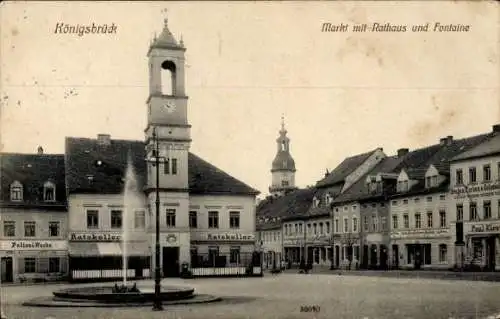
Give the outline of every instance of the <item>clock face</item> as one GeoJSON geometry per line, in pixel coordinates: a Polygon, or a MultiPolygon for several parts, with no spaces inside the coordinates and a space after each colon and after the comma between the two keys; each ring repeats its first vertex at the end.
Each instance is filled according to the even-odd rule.
{"type": "Polygon", "coordinates": [[[170,113],[173,113],[171,112],[175,111],[175,107],[176,108],[175,102],[171,101],[168,101],[164,106],[166,110],[170,113]]]}

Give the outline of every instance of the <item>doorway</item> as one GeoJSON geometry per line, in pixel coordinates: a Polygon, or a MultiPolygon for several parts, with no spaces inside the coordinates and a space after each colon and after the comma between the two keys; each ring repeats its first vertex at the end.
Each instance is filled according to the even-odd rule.
{"type": "Polygon", "coordinates": [[[370,269],[376,269],[377,267],[378,258],[377,257],[377,245],[373,244],[372,244],[370,248],[370,269]]]}
{"type": "Polygon", "coordinates": [[[162,263],[163,267],[163,276],[166,277],[179,277],[180,272],[179,269],[179,247],[163,247],[162,253],[163,253],[162,263]]]}
{"type": "Polygon", "coordinates": [[[387,248],[385,245],[381,245],[380,248],[380,260],[379,265],[380,263],[380,269],[386,270],[388,265],[388,255],[387,248]]]}
{"type": "Polygon", "coordinates": [[[1,281],[4,282],[13,282],[13,266],[12,257],[2,257],[1,260],[1,270],[2,268],[1,277],[1,281]]]}
{"type": "Polygon", "coordinates": [[[399,250],[398,245],[393,245],[392,248],[392,266],[397,269],[398,267],[399,269],[399,250]]]}
{"type": "Polygon", "coordinates": [[[335,246],[335,267],[339,267],[340,261],[340,248],[339,246],[335,246]]]}
{"type": "Polygon", "coordinates": [[[487,238],[486,243],[486,270],[490,271],[494,271],[495,269],[495,263],[496,255],[495,257],[496,247],[496,237],[491,237],[487,238]]]}

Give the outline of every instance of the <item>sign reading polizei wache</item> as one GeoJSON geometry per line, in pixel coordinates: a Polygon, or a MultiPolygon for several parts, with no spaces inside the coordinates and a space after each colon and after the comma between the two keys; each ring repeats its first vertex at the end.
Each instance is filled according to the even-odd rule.
{"type": "Polygon", "coordinates": [[[417,229],[407,230],[395,231],[390,234],[391,239],[415,238],[428,238],[443,237],[448,236],[450,235],[449,230],[450,229],[444,228],[442,229],[417,229]]]}
{"type": "Polygon", "coordinates": [[[470,233],[500,233],[500,223],[475,223],[470,225],[470,233]]]}
{"type": "Polygon", "coordinates": [[[62,240],[12,240],[10,241],[1,241],[0,244],[1,250],[10,250],[14,251],[23,250],[65,250],[67,247],[66,241],[62,240]]]}
{"type": "Polygon", "coordinates": [[[461,186],[453,188],[451,191],[451,194],[454,195],[455,199],[464,198],[476,198],[489,196],[500,195],[500,182],[494,183],[487,183],[476,185],[461,186]]]}
{"type": "Polygon", "coordinates": [[[122,240],[122,234],[120,233],[106,233],[84,232],[73,232],[75,233],[70,233],[69,239],[70,241],[85,242],[117,242],[122,240]]]}
{"type": "Polygon", "coordinates": [[[203,240],[212,241],[254,241],[255,239],[255,235],[253,234],[230,233],[207,233],[201,236],[203,240]]]}

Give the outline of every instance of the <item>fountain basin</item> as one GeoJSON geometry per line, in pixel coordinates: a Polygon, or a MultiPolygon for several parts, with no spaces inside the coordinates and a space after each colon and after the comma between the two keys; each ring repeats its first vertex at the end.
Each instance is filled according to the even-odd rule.
{"type": "MultiPolygon", "coordinates": [[[[90,287],[82,287],[62,289],[54,292],[52,297],[38,297],[23,303],[24,306],[39,307],[138,307],[152,305],[155,296],[154,292],[154,288],[138,288],[139,292],[113,292],[114,286],[94,286],[90,287]]],[[[205,303],[223,300],[221,298],[209,295],[195,294],[194,289],[189,287],[167,286],[162,286],[160,297],[164,305],[175,305],[205,303]]]]}
{"type": "MultiPolygon", "coordinates": [[[[52,293],[59,300],[65,300],[69,299],[74,300],[86,300],[105,303],[108,302],[121,302],[125,303],[132,302],[146,302],[154,300],[154,289],[139,289],[139,292],[113,292],[113,286],[100,286],[96,287],[83,287],[63,289],[52,293]]],[[[192,298],[194,297],[194,288],[181,287],[163,286],[161,289],[160,299],[165,300],[182,300],[192,298]]]]}

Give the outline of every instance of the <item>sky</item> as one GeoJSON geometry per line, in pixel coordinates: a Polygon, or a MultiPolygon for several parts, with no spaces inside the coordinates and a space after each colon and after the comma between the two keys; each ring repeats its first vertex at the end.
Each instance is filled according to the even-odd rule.
{"type": "Polygon", "coordinates": [[[394,155],[399,148],[413,149],[437,143],[441,137],[451,135],[457,138],[488,132],[493,124],[500,123],[499,75],[500,11],[495,2],[383,2],[161,2],[31,2],[3,2],[0,6],[0,136],[1,152],[33,153],[40,144],[47,153],[64,153],[64,137],[95,137],[100,133],[110,134],[112,138],[144,140],[148,87],[147,48],[155,33],[160,34],[167,8],[169,28],[178,40],[182,36],[186,49],[186,93],[189,97],[188,113],[192,139],[191,151],[266,195],[271,179],[270,167],[277,149],[276,144],[282,113],[291,142],[291,152],[297,166],[296,182],[299,187],[313,184],[347,157],[381,147],[387,155],[394,155]],[[324,22],[352,24],[430,25],[428,32],[322,32],[324,22]],[[53,33],[57,23],[90,25],[116,24],[117,34],[89,34],[82,36],[53,33]],[[435,22],[443,25],[452,24],[470,25],[469,32],[432,32],[435,22]]]}

